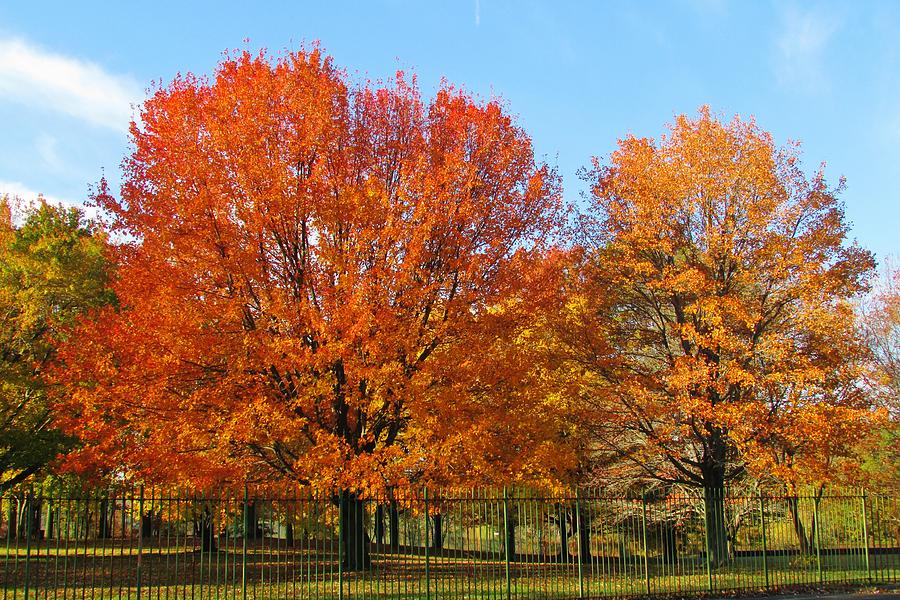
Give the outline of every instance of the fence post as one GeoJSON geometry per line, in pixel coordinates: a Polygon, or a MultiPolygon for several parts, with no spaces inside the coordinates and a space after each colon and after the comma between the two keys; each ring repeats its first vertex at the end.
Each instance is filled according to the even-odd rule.
{"type": "Polygon", "coordinates": [[[242,534],[242,556],[241,579],[241,594],[242,600],[246,600],[247,596],[247,540],[248,536],[247,525],[249,517],[249,504],[248,488],[246,483],[244,487],[243,503],[242,534]]]}
{"type": "Polygon", "coordinates": [[[343,579],[343,568],[344,548],[343,548],[345,537],[344,527],[345,515],[346,491],[342,489],[339,495],[338,547],[338,575],[339,591],[338,596],[339,600],[343,600],[344,596],[343,579]]]}
{"type": "Polygon", "coordinates": [[[762,544],[763,560],[763,567],[765,584],[765,588],[768,589],[770,585],[769,576],[767,554],[766,520],[765,519],[765,503],[761,492],[759,496],[759,501],[761,521],[762,544]]]}
{"type": "Polygon", "coordinates": [[[139,525],[138,546],[138,553],[136,569],[136,597],[140,600],[142,582],[141,578],[142,572],[143,537],[144,532],[143,528],[144,510],[144,486],[142,483],[139,488],[139,510],[138,521],[139,525]]]}
{"type": "Polygon", "coordinates": [[[506,592],[507,600],[511,600],[511,584],[510,565],[509,538],[510,532],[509,528],[508,505],[508,489],[504,485],[503,492],[503,515],[504,529],[503,534],[504,548],[505,564],[506,592]]]}
{"type": "MultiPolygon", "coordinates": [[[[6,509],[6,524],[7,530],[6,535],[5,552],[3,558],[3,576],[4,582],[9,582],[8,575],[9,560],[11,555],[10,548],[12,537],[15,529],[13,513],[17,509],[14,496],[4,497],[0,492],[0,508],[6,502],[5,511],[6,509]]],[[[0,521],[1,523],[4,515],[0,515],[0,521]]],[[[16,542],[16,555],[17,553],[17,540],[16,542]]]]}
{"type": "Polygon", "coordinates": [[[33,518],[32,513],[34,500],[33,493],[33,489],[29,488],[25,503],[25,510],[23,511],[24,529],[26,540],[26,550],[24,580],[24,600],[28,600],[29,594],[30,572],[31,540],[31,534],[33,523],[33,518]]]}
{"type": "Polygon", "coordinates": [[[868,539],[867,520],[867,492],[863,489],[862,500],[862,529],[865,555],[864,553],[865,561],[866,575],[867,581],[871,581],[870,560],[868,539]]]}
{"type": "Polygon", "coordinates": [[[817,572],[820,585],[823,581],[823,577],[821,559],[820,529],[819,516],[819,497],[814,495],[814,525],[815,545],[817,564],[817,572]]]}
{"type": "Polygon", "coordinates": [[[425,564],[426,586],[426,599],[430,600],[430,547],[429,524],[429,514],[428,491],[427,485],[423,487],[423,492],[425,519],[424,521],[425,527],[425,564]]]}
{"type": "Polygon", "coordinates": [[[642,538],[644,561],[644,571],[647,596],[651,595],[651,581],[649,571],[648,543],[647,540],[647,510],[646,493],[641,495],[642,509],[642,538]]]}
{"type": "Polygon", "coordinates": [[[817,497],[813,506],[813,515],[816,520],[816,569],[819,573],[819,583],[823,583],[822,574],[822,542],[820,533],[823,530],[819,524],[819,498],[817,497]]]}
{"type": "Polygon", "coordinates": [[[708,591],[713,592],[713,581],[711,567],[711,562],[709,541],[710,533],[709,512],[708,514],[709,500],[708,495],[710,492],[709,488],[704,487],[704,530],[705,552],[705,558],[707,575],[708,591]]]}
{"type": "Polygon", "coordinates": [[[582,545],[583,532],[581,530],[583,523],[580,512],[580,496],[578,487],[576,485],[575,490],[575,521],[577,529],[578,572],[579,592],[579,598],[584,598],[583,562],[584,552],[582,545]]]}

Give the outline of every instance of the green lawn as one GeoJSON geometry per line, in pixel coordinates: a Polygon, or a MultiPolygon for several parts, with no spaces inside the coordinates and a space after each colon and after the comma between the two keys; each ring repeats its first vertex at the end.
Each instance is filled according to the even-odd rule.
{"type": "MultiPolygon", "coordinates": [[[[256,600],[338,598],[343,585],[343,597],[356,599],[473,598],[563,598],[607,596],[631,596],[647,594],[683,594],[766,588],[762,557],[741,557],[720,568],[708,570],[702,556],[684,556],[670,564],[651,559],[646,565],[641,557],[609,559],[597,558],[585,564],[525,560],[509,564],[509,580],[505,561],[446,555],[429,557],[427,564],[424,554],[373,554],[372,568],[364,572],[340,573],[335,554],[282,548],[256,548],[248,552],[245,566],[240,548],[206,552],[151,548],[143,551],[139,561],[136,549],[111,546],[62,550],[57,555],[55,547],[34,548],[27,560],[24,552],[5,554],[0,550],[0,581],[3,585],[1,600],[25,600],[25,581],[28,577],[28,600],[137,598],[137,581],[140,576],[141,598],[163,600],[209,600],[244,597],[256,600]]],[[[821,580],[816,556],[771,556],[767,558],[769,588],[826,583],[896,582],[900,576],[900,554],[870,555],[868,575],[863,554],[826,555],[821,556],[821,580]]]]}

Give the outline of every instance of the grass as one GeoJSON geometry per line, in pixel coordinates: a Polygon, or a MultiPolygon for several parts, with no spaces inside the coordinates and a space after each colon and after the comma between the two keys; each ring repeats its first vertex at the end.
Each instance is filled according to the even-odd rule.
{"type": "MultiPolygon", "coordinates": [[[[29,600],[96,600],[138,598],[137,581],[141,581],[140,598],[147,600],[214,600],[244,597],[254,600],[349,598],[363,600],[396,599],[483,598],[560,598],[644,595],[649,591],[652,595],[691,594],[826,584],[865,583],[869,581],[863,554],[825,554],[821,556],[821,581],[816,556],[781,555],[767,557],[768,587],[761,557],[741,557],[708,572],[702,556],[683,556],[670,564],[652,558],[645,564],[642,557],[609,559],[596,558],[590,563],[540,561],[535,558],[509,564],[509,584],[504,560],[452,556],[452,551],[427,560],[423,554],[372,554],[373,568],[365,572],[339,573],[336,554],[319,549],[253,548],[247,554],[245,563],[240,548],[228,548],[214,553],[166,548],[135,549],[110,545],[57,550],[48,544],[30,549],[32,554],[0,552],[1,600],[25,600],[27,574],[29,600]]],[[[875,582],[896,582],[900,577],[900,554],[870,555],[869,574],[875,582]]]]}

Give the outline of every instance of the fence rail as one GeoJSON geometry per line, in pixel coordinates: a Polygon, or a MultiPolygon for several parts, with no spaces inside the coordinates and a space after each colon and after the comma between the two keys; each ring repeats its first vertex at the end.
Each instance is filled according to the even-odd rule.
{"type": "Polygon", "coordinates": [[[139,598],[162,600],[321,598],[353,599],[556,598],[682,594],[852,582],[895,583],[900,581],[900,506],[894,497],[857,495],[793,497],[716,494],[634,498],[609,497],[591,488],[559,495],[500,490],[436,491],[422,489],[367,499],[345,493],[328,496],[195,496],[140,488],[62,495],[24,491],[0,497],[0,534],[3,544],[0,578],[3,600],[139,598]]]}

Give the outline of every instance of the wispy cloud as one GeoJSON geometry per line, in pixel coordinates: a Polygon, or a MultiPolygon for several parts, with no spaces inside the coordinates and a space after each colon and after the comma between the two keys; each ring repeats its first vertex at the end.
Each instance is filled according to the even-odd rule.
{"type": "Polygon", "coordinates": [[[44,164],[50,169],[57,172],[66,170],[66,166],[59,154],[58,149],[58,140],[54,137],[47,134],[42,134],[35,140],[35,147],[39,156],[44,164]]]}
{"type": "Polygon", "coordinates": [[[709,16],[722,17],[727,13],[729,8],[727,0],[686,0],[687,5],[700,15],[709,16]]]}
{"type": "Polygon", "coordinates": [[[830,40],[839,29],[840,23],[834,14],[827,15],[811,10],[803,11],[795,7],[787,7],[782,16],[782,29],[776,40],[775,74],[779,82],[785,86],[807,92],[817,92],[828,88],[829,82],[823,62],[830,40]]]}
{"type": "Polygon", "coordinates": [[[20,39],[0,39],[0,97],[68,115],[96,125],[122,132],[127,130],[132,114],[131,104],[139,101],[142,96],[141,88],[134,79],[126,75],[111,74],[95,63],[47,51],[20,39]]]}

